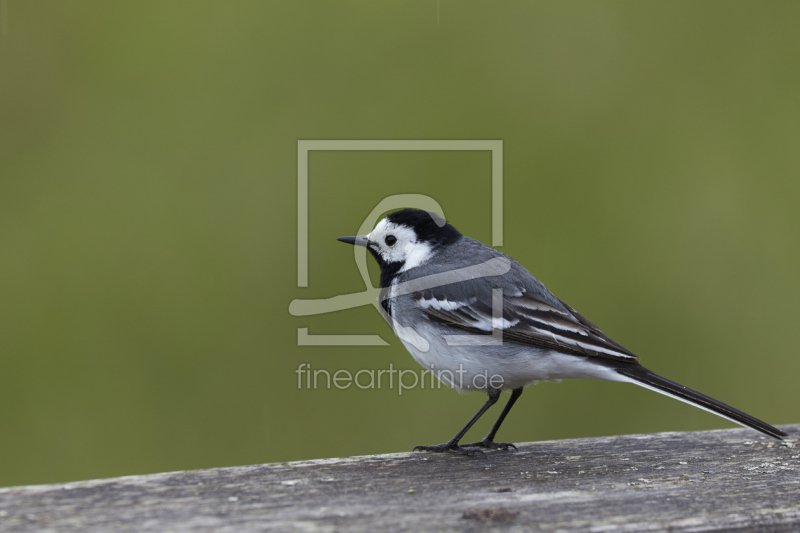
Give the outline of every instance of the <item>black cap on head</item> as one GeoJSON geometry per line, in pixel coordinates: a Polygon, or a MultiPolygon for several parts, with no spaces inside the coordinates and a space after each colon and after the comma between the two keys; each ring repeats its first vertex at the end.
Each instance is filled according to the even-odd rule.
{"type": "Polygon", "coordinates": [[[433,245],[446,245],[458,241],[462,236],[460,232],[447,222],[438,214],[418,209],[407,208],[390,214],[385,218],[390,222],[394,224],[406,226],[413,229],[417,236],[422,241],[427,242],[433,245]]]}

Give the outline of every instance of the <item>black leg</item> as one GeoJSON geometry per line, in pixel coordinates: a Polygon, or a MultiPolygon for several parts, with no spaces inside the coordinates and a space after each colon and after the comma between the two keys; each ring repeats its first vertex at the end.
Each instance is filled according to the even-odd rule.
{"type": "Polygon", "coordinates": [[[467,450],[458,445],[458,443],[472,426],[490,407],[496,403],[500,395],[500,391],[495,389],[488,389],[489,399],[482,407],[471,419],[451,440],[446,443],[430,446],[416,446],[413,451],[449,452],[453,452],[468,455],[473,455],[477,452],[482,454],[482,452],[475,450],[467,450]]]}
{"type": "Polygon", "coordinates": [[[491,430],[482,441],[462,445],[465,447],[475,447],[494,448],[506,450],[510,448],[517,450],[516,446],[511,443],[496,443],[494,440],[496,434],[507,415],[522,392],[523,388],[519,388],[513,390],[509,399],[491,430]]]}

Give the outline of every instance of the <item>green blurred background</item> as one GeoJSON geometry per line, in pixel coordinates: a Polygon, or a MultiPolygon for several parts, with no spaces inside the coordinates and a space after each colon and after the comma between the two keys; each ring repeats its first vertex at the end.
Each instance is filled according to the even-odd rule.
{"type": "MultiPolygon", "coordinates": [[[[398,451],[448,440],[485,400],[447,390],[298,390],[295,369],[304,362],[317,369],[419,368],[371,306],[307,318],[290,316],[289,302],[364,290],[350,249],[334,238],[353,234],[378,201],[391,194],[420,193],[437,199],[456,228],[486,243],[491,241],[489,152],[313,152],[310,157],[309,288],[297,288],[296,199],[297,139],[503,139],[505,152],[505,252],[519,260],[553,291],[642,358],[648,367],[776,424],[798,422],[796,325],[798,321],[800,238],[800,2],[621,1],[483,2],[440,0],[389,2],[144,1],[140,2],[0,0],[0,457],[0,485],[32,484],[183,469],[398,451]],[[315,334],[381,334],[392,347],[297,347],[300,326],[315,334]]],[[[577,381],[529,387],[499,437],[513,441],[733,427],[723,419],[630,385],[577,381]]],[[[481,437],[497,414],[495,410],[470,435],[481,437]]]]}

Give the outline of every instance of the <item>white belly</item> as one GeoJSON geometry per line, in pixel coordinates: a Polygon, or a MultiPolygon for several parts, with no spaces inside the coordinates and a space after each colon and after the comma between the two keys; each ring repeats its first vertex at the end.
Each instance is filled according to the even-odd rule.
{"type": "Polygon", "coordinates": [[[494,346],[451,346],[439,335],[425,335],[426,343],[415,342],[405,339],[400,339],[416,361],[446,385],[460,391],[485,390],[489,387],[502,390],[519,388],[541,381],[557,381],[563,379],[598,379],[612,381],[628,381],[616,372],[593,361],[592,357],[582,357],[510,343],[494,346]]]}

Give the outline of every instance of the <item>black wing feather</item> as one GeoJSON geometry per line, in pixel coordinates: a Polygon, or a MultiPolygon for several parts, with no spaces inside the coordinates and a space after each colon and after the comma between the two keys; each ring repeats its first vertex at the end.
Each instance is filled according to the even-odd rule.
{"type": "MultiPolygon", "coordinates": [[[[502,328],[503,340],[580,356],[589,356],[638,363],[638,357],[611,339],[587,319],[559,300],[564,308],[560,309],[528,293],[518,292],[519,296],[504,297],[503,302],[503,316],[506,326],[502,328]]],[[[427,290],[418,294],[416,300],[431,320],[437,323],[475,334],[492,335],[492,309],[488,298],[469,298],[464,301],[456,301],[447,298],[443,291],[427,290]],[[450,305],[443,305],[445,301],[450,305]]]]}

